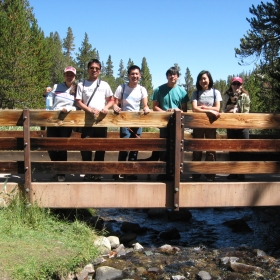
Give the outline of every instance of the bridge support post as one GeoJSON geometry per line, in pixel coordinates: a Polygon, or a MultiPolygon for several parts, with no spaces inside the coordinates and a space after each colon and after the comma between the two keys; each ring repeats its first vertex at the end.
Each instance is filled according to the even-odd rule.
{"type": "Polygon", "coordinates": [[[184,146],[184,125],[182,121],[183,117],[180,110],[178,110],[172,115],[168,125],[169,129],[169,138],[167,138],[170,142],[166,144],[170,154],[169,160],[167,164],[167,168],[170,174],[174,175],[173,183],[174,189],[174,200],[173,207],[175,211],[179,211],[179,201],[180,181],[180,177],[183,170],[184,146]]]}
{"type": "Polygon", "coordinates": [[[25,187],[24,185],[25,190],[29,197],[29,200],[32,196],[32,173],[31,168],[30,149],[31,151],[30,145],[31,147],[30,140],[30,112],[28,109],[24,109],[23,112],[23,137],[24,157],[24,165],[25,187]]]}

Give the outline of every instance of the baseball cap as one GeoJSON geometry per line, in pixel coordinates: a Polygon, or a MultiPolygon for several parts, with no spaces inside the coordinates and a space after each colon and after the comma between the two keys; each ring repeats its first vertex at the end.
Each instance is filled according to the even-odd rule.
{"type": "Polygon", "coordinates": [[[76,69],[75,68],[71,66],[67,66],[64,70],[64,73],[69,72],[73,72],[76,76],[76,69]]]}
{"type": "Polygon", "coordinates": [[[231,83],[235,82],[239,82],[241,85],[243,83],[242,78],[238,77],[235,77],[233,78],[231,83]]]}

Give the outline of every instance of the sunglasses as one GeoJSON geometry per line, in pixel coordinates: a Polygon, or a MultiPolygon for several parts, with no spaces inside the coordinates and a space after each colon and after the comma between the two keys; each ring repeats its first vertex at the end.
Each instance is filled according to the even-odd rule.
{"type": "Polygon", "coordinates": [[[91,67],[88,69],[99,71],[100,69],[101,68],[95,67],[91,67]]]}
{"type": "Polygon", "coordinates": [[[239,83],[232,83],[232,85],[233,85],[236,86],[234,85],[240,86],[243,84],[239,83]]]}

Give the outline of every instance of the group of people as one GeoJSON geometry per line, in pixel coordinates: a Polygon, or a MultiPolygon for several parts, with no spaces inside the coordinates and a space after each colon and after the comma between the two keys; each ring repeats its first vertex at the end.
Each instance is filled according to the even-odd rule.
{"type": "MultiPolygon", "coordinates": [[[[116,114],[122,111],[140,111],[141,105],[145,115],[151,111],[148,105],[148,94],[146,89],[139,84],[141,77],[141,69],[136,65],[130,66],[128,70],[128,83],[124,84],[118,86],[114,95],[108,83],[99,79],[101,68],[100,60],[93,59],[88,62],[88,79],[75,85],[76,73],[76,69],[70,65],[64,69],[64,78],[65,82],[54,86],[51,90],[53,94],[53,110],[59,110],[65,112],[76,110],[77,107],[89,113],[96,115],[100,113],[107,114],[111,106],[116,114]]],[[[196,84],[197,90],[192,93],[191,100],[192,108],[193,112],[205,113],[211,118],[220,118],[220,102],[223,101],[223,112],[228,113],[248,113],[250,106],[250,100],[248,92],[242,88],[243,80],[239,77],[233,77],[230,88],[224,93],[223,100],[220,92],[213,87],[213,80],[209,71],[203,70],[198,74],[196,84]]],[[[152,96],[153,106],[152,111],[163,111],[170,112],[176,110],[187,111],[187,104],[189,100],[188,94],[185,89],[177,84],[180,74],[176,67],[170,67],[166,73],[167,83],[160,86],[155,89],[152,96]]],[[[99,127],[82,127],[81,138],[107,138],[107,128],[99,127]]],[[[67,127],[48,127],[47,132],[47,137],[70,137],[73,128],[67,127]]],[[[193,138],[201,138],[216,139],[216,128],[195,128],[193,131],[193,138]]],[[[136,138],[141,137],[142,131],[142,127],[122,127],[120,130],[120,138],[136,138]]],[[[249,129],[228,129],[227,134],[228,138],[235,139],[249,139],[249,129]]],[[[118,161],[137,161],[138,151],[120,151],[118,157],[118,161]]],[[[49,156],[52,161],[67,161],[67,151],[49,151],[49,156]]],[[[154,151],[148,160],[169,160],[168,151],[164,152],[160,152],[154,151]]],[[[87,174],[83,177],[85,181],[100,181],[102,178],[101,174],[87,174]]],[[[81,151],[82,161],[92,161],[92,151],[81,151]]],[[[138,179],[136,175],[114,174],[113,179],[125,178],[132,180],[138,179]]],[[[215,151],[207,151],[205,161],[216,161],[216,156],[215,151]]],[[[105,151],[96,151],[94,161],[104,161],[105,151]]],[[[230,153],[230,160],[242,160],[242,153],[234,152],[230,153]]],[[[202,151],[193,152],[193,161],[200,161],[202,158],[202,151]]],[[[231,174],[226,178],[244,180],[244,174],[231,174]]],[[[160,135],[161,139],[167,137],[167,128],[160,128],[160,135]]],[[[214,181],[216,174],[204,175],[208,181],[214,181]]],[[[65,181],[65,174],[57,174],[57,180],[61,182],[65,181]]],[[[201,176],[200,174],[192,174],[192,180],[199,181],[201,176]]],[[[159,176],[159,179],[166,180],[171,179],[164,176],[159,176]]],[[[48,94],[49,89],[47,87],[44,96],[48,94]]]]}

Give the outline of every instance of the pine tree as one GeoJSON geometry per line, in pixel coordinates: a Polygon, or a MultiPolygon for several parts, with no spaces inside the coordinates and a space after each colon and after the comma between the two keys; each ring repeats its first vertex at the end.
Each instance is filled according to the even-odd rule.
{"type": "Polygon", "coordinates": [[[92,45],[89,43],[89,39],[87,33],[85,33],[84,39],[80,48],[79,49],[79,53],[76,53],[77,72],[77,78],[80,79],[87,79],[88,75],[88,72],[87,65],[90,60],[96,58],[97,54],[96,48],[92,49],[92,45]]]}
{"type": "Polygon", "coordinates": [[[105,72],[105,76],[108,77],[114,77],[113,68],[113,64],[111,59],[111,55],[110,54],[106,63],[105,72]]]}
{"type": "Polygon", "coordinates": [[[125,81],[128,82],[129,82],[128,75],[128,73],[127,72],[130,67],[130,66],[134,65],[134,62],[129,58],[127,65],[127,68],[125,77],[125,81]]]}
{"type": "Polygon", "coordinates": [[[145,87],[149,95],[150,97],[153,91],[152,78],[152,74],[151,76],[150,71],[145,57],[143,57],[141,65],[141,77],[140,84],[145,87]]]}
{"type": "MultiPolygon", "coordinates": [[[[174,66],[178,71],[181,76],[180,70],[181,72],[181,69],[179,65],[177,64],[179,63],[174,63],[174,66]]],[[[181,85],[181,82],[180,75],[177,82],[178,85],[181,85]]]]}
{"type": "Polygon", "coordinates": [[[102,74],[102,79],[107,82],[110,86],[113,92],[114,91],[115,91],[117,86],[116,84],[116,80],[114,76],[113,69],[113,64],[111,59],[111,55],[109,55],[107,62],[102,74]]]}
{"type": "Polygon", "coordinates": [[[191,97],[192,94],[195,89],[193,79],[190,71],[189,68],[186,68],[185,78],[185,82],[184,87],[187,92],[189,97],[191,97]]]}
{"type": "Polygon", "coordinates": [[[62,82],[63,80],[63,70],[68,64],[68,58],[63,54],[62,49],[62,43],[59,35],[58,32],[53,32],[55,33],[50,33],[50,37],[47,37],[48,45],[52,57],[51,58],[52,65],[50,69],[50,85],[51,85],[62,82]]]}
{"type": "Polygon", "coordinates": [[[119,85],[124,84],[125,82],[126,70],[124,68],[123,61],[121,58],[118,71],[118,75],[116,79],[116,84],[119,85]]]}
{"type": "Polygon", "coordinates": [[[17,108],[42,108],[44,103],[42,96],[42,90],[47,84],[49,80],[49,70],[51,65],[50,54],[44,34],[38,26],[31,9],[27,0],[2,0],[0,3],[0,58],[0,87],[1,91],[0,95],[9,98],[15,99],[17,108]]]}
{"type": "Polygon", "coordinates": [[[68,64],[70,65],[73,59],[71,54],[73,53],[71,52],[75,50],[74,38],[73,33],[71,27],[68,27],[66,38],[63,39],[63,47],[65,51],[64,54],[68,59],[68,64]]]}

